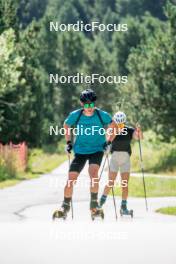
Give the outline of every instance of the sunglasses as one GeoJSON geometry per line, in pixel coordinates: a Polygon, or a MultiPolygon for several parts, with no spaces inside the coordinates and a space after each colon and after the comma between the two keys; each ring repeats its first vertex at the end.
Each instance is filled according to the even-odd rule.
{"type": "Polygon", "coordinates": [[[84,108],[87,108],[85,109],[90,108],[94,108],[95,104],[93,103],[86,103],[84,104],[84,108]]]}

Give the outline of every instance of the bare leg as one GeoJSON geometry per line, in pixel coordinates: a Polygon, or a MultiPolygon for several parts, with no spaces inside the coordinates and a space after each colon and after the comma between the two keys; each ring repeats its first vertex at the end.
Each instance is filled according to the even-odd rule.
{"type": "Polygon", "coordinates": [[[98,193],[99,187],[99,180],[98,173],[100,166],[95,164],[91,164],[89,167],[89,174],[91,182],[90,188],[90,192],[93,193],[98,193]]]}
{"type": "Polygon", "coordinates": [[[107,196],[109,193],[111,189],[114,185],[115,180],[117,176],[117,172],[109,172],[109,176],[108,183],[105,187],[103,195],[107,196]]]}
{"type": "Polygon", "coordinates": [[[128,189],[129,175],[130,175],[129,172],[123,172],[125,173],[121,173],[121,179],[122,193],[122,200],[127,200],[128,196],[128,189]]]}
{"type": "Polygon", "coordinates": [[[78,172],[69,172],[68,179],[64,189],[64,199],[60,210],[55,212],[53,215],[53,218],[59,217],[58,218],[66,217],[66,216],[70,209],[70,204],[72,197],[73,191],[73,187],[76,182],[77,179],[79,174],[78,172]]]}
{"type": "Polygon", "coordinates": [[[76,182],[77,178],[78,178],[79,174],[78,172],[69,172],[69,176],[64,190],[64,197],[69,198],[71,198],[73,193],[73,186],[76,182]]]}
{"type": "Polygon", "coordinates": [[[117,172],[111,172],[110,170],[109,175],[108,184],[105,186],[103,194],[101,197],[100,202],[100,203],[101,208],[106,201],[107,197],[107,196],[114,185],[115,180],[117,176],[117,172]]]}

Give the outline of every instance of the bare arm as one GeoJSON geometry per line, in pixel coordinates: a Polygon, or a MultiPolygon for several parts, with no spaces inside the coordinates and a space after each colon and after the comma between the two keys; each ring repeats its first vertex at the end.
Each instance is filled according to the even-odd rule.
{"type": "Polygon", "coordinates": [[[64,123],[65,134],[65,138],[66,142],[71,141],[71,134],[70,127],[64,123]]]}
{"type": "Polygon", "coordinates": [[[117,128],[115,123],[113,120],[112,123],[108,126],[107,131],[107,138],[106,136],[107,141],[108,141],[112,142],[116,136],[116,132],[117,128]]]}
{"type": "Polygon", "coordinates": [[[134,132],[133,133],[133,139],[137,140],[142,139],[143,139],[143,134],[141,128],[139,124],[136,124],[136,127],[134,132]]]}

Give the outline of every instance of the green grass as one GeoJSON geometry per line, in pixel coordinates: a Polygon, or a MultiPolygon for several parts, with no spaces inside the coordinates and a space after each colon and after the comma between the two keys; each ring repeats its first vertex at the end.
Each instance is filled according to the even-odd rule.
{"type": "Polygon", "coordinates": [[[67,159],[67,156],[65,154],[55,153],[47,153],[40,149],[35,149],[31,151],[30,156],[28,163],[28,171],[27,169],[28,174],[34,175],[38,175],[43,174],[49,172],[58,166],[67,159]]]}
{"type": "MultiPolygon", "coordinates": [[[[9,172],[5,174],[6,171],[1,173],[6,180],[0,181],[0,188],[2,188],[13,185],[23,180],[35,178],[42,174],[49,172],[58,166],[64,161],[66,160],[66,157],[63,150],[64,150],[65,141],[63,140],[58,143],[60,144],[42,146],[44,147],[41,149],[34,149],[30,150],[29,155],[28,167],[27,172],[23,173],[18,173],[12,177],[10,177],[9,172]]],[[[142,146],[143,160],[145,172],[152,174],[172,175],[176,175],[176,142],[169,143],[165,143],[160,141],[156,135],[156,134],[150,131],[144,133],[144,140],[142,140],[142,146]]],[[[176,187],[175,180],[169,179],[159,179],[154,177],[152,178],[146,178],[147,191],[147,195],[152,197],[165,196],[176,196],[176,187]]],[[[130,192],[128,193],[132,196],[143,197],[143,190],[142,179],[136,178],[131,178],[129,188],[130,192]]],[[[132,154],[131,158],[132,164],[132,172],[140,172],[139,149],[138,142],[134,142],[132,148],[132,154]]],[[[119,188],[115,191],[120,194],[119,188]]]]}
{"type": "Polygon", "coordinates": [[[20,182],[21,182],[21,180],[16,178],[14,179],[10,179],[0,182],[0,189],[1,189],[12,186],[20,182]]]}
{"type": "Polygon", "coordinates": [[[0,182],[0,188],[4,188],[7,187],[12,186],[24,180],[32,179],[38,177],[42,174],[45,174],[51,171],[57,167],[61,164],[67,159],[66,155],[59,152],[59,151],[54,153],[54,152],[49,151],[45,152],[41,149],[32,149],[34,150],[30,150],[27,171],[22,173],[18,173],[16,177],[12,179],[10,179],[0,182]]]}
{"type": "MultiPolygon", "coordinates": [[[[176,142],[167,143],[160,140],[159,139],[154,132],[150,131],[144,133],[144,139],[141,141],[142,149],[143,160],[145,172],[154,173],[174,175],[176,175],[176,142]]],[[[141,171],[140,170],[139,153],[139,147],[138,142],[133,141],[132,148],[132,154],[131,158],[132,164],[132,171],[137,172],[141,171]]]]}
{"type": "MultiPolygon", "coordinates": [[[[146,177],[145,180],[146,183],[147,197],[157,197],[172,196],[176,196],[176,179],[161,178],[153,177],[146,177]]],[[[138,197],[144,197],[144,193],[143,184],[142,178],[132,177],[131,176],[129,183],[129,196],[138,197]]],[[[115,189],[115,195],[121,195],[121,190],[119,186],[116,186],[115,189]]]]}
{"type": "Polygon", "coordinates": [[[166,207],[164,208],[160,208],[156,210],[156,212],[164,214],[173,215],[175,215],[176,217],[176,207],[166,207]]]}

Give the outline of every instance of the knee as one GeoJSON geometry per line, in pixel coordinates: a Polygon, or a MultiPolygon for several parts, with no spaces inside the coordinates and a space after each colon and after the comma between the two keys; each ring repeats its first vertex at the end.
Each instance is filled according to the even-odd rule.
{"type": "Polygon", "coordinates": [[[97,177],[91,177],[91,187],[97,187],[99,184],[99,178],[97,177]]]}
{"type": "Polygon", "coordinates": [[[89,169],[89,173],[91,178],[98,178],[98,169],[96,168],[91,168],[93,169],[89,169]]]}
{"type": "Polygon", "coordinates": [[[67,181],[67,186],[70,187],[74,185],[75,184],[76,184],[78,176],[78,174],[74,173],[69,173],[69,177],[67,181]]]}

